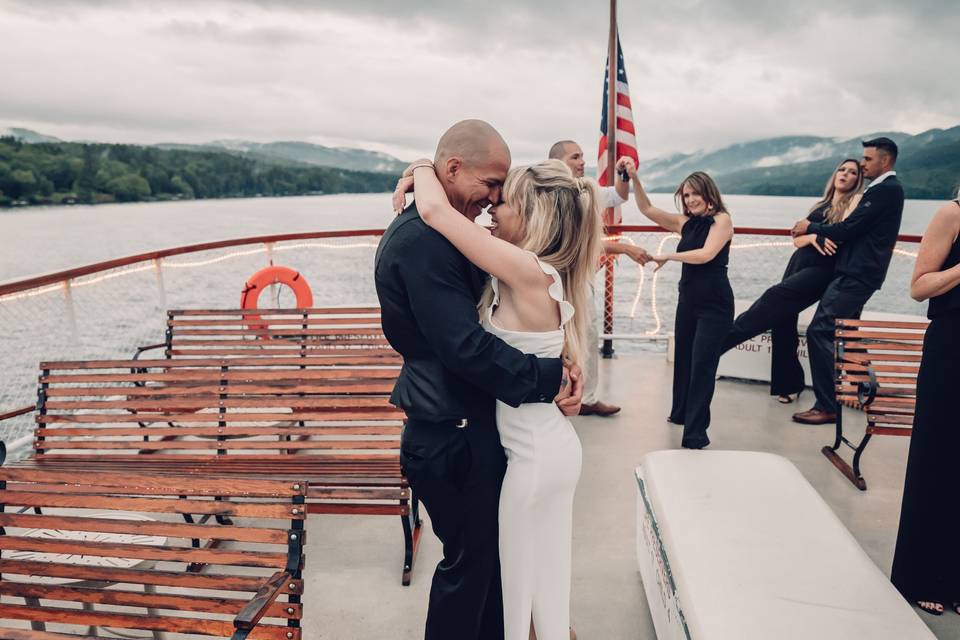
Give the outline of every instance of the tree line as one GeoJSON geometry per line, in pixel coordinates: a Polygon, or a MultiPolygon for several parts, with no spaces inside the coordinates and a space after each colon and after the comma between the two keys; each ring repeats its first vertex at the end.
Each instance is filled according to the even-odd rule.
{"type": "Polygon", "coordinates": [[[19,205],[123,202],[240,197],[300,195],[326,193],[362,193],[391,191],[395,183],[396,175],[291,164],[275,164],[221,152],[174,150],[123,144],[49,143],[26,144],[12,137],[0,137],[0,207],[19,205]]]}

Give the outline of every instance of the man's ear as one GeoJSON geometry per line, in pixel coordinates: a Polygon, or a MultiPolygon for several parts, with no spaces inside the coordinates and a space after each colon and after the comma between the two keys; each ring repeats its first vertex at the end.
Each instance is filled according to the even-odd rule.
{"type": "Polygon", "coordinates": [[[462,159],[458,157],[454,156],[447,159],[444,165],[442,179],[447,182],[453,182],[454,180],[462,169],[462,159]]]}

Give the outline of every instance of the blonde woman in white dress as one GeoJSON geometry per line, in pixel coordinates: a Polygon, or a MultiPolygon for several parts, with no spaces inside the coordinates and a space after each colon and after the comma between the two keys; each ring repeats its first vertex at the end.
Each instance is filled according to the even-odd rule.
{"type": "MultiPolygon", "coordinates": [[[[487,330],[523,352],[543,357],[563,357],[567,363],[580,363],[586,350],[598,348],[584,340],[589,316],[589,288],[602,248],[596,184],[591,180],[574,178],[566,165],[557,159],[511,170],[503,187],[504,201],[491,209],[492,231],[473,223],[451,206],[428,159],[411,164],[417,206],[423,220],[446,238],[472,262],[492,276],[481,304],[480,320],[487,330]]],[[[567,640],[571,635],[569,605],[570,601],[573,499],[581,468],[581,446],[572,425],[555,404],[527,404],[516,407],[497,402],[497,425],[508,462],[499,505],[500,555],[504,604],[505,640],[567,640]]]]}

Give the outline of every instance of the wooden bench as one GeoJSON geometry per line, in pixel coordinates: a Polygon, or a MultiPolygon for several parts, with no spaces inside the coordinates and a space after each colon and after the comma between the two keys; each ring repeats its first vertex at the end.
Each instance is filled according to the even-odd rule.
{"type": "Polygon", "coordinates": [[[301,638],[305,481],[291,481],[135,473],[81,473],[0,467],[0,640],[38,640],[101,639],[96,628],[145,631],[159,639],[164,632],[234,639],[297,640],[301,638]],[[232,519],[230,526],[217,525],[211,516],[232,519]]]}
{"type": "Polygon", "coordinates": [[[163,348],[165,357],[183,357],[316,356],[320,355],[364,357],[371,360],[379,357],[399,364],[401,358],[389,345],[380,326],[380,310],[376,307],[332,307],[328,308],[296,309],[226,310],[210,309],[168,310],[164,342],[139,348],[136,357],[145,351],[163,348]]]}
{"type": "Polygon", "coordinates": [[[33,456],[18,464],[45,469],[75,470],[108,469],[307,479],[307,509],[310,513],[400,516],[404,538],[403,584],[409,584],[420,535],[419,515],[411,508],[409,486],[399,467],[399,444],[404,414],[388,402],[398,367],[335,364],[327,357],[127,360],[41,363],[33,456]]]}
{"type": "Polygon", "coordinates": [[[822,452],[858,489],[866,490],[866,483],[860,471],[860,462],[863,452],[873,435],[890,435],[907,436],[911,434],[915,408],[916,384],[927,322],[904,322],[837,319],[835,334],[836,370],[836,397],[841,406],[837,416],[835,441],[833,445],[823,447],[822,452]],[[856,443],[844,435],[842,411],[843,406],[865,411],[867,425],[863,437],[856,443]],[[848,463],[837,453],[842,444],[854,451],[852,463],[848,463]]]}

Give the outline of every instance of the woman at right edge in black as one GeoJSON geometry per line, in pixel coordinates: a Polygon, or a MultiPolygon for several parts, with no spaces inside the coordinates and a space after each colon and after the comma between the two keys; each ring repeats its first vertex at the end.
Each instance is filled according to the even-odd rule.
{"type": "Polygon", "coordinates": [[[676,203],[682,214],[669,213],[653,206],[634,171],[631,175],[635,190],[635,198],[641,213],[660,226],[681,236],[675,252],[651,257],[659,269],[668,261],[681,261],[682,267],[675,323],[675,348],[672,405],[668,421],[684,426],[682,446],[689,449],[702,449],[710,443],[707,432],[710,422],[710,406],[714,392],[722,341],[729,331],[733,321],[734,299],[727,272],[730,245],[734,234],[731,217],[724,204],[715,182],[704,172],[695,172],[683,180],[674,195],[676,203]]]}
{"type": "Polygon", "coordinates": [[[892,582],[907,600],[916,603],[924,612],[942,616],[946,603],[960,615],[960,556],[957,552],[957,542],[960,538],[960,511],[956,502],[960,493],[960,466],[956,463],[960,450],[960,423],[957,416],[957,367],[960,362],[960,196],[958,192],[958,198],[938,210],[923,236],[911,281],[911,296],[918,301],[929,300],[928,315],[930,322],[925,334],[917,382],[915,414],[909,450],[899,528],[891,575],[892,582]]]}
{"type": "MultiPolygon", "coordinates": [[[[789,260],[781,282],[769,288],[744,312],[737,317],[723,345],[722,354],[767,330],[772,330],[771,377],[770,395],[776,395],[781,403],[792,403],[805,387],[804,373],[797,352],[799,341],[797,325],[799,313],[819,301],[827,287],[834,277],[836,246],[831,240],[804,234],[793,239],[796,249],[789,260]]],[[[849,158],[839,164],[827,182],[823,196],[811,209],[808,218],[811,222],[840,222],[856,208],[862,194],[863,180],[862,169],[858,160],[849,158]]]]}

